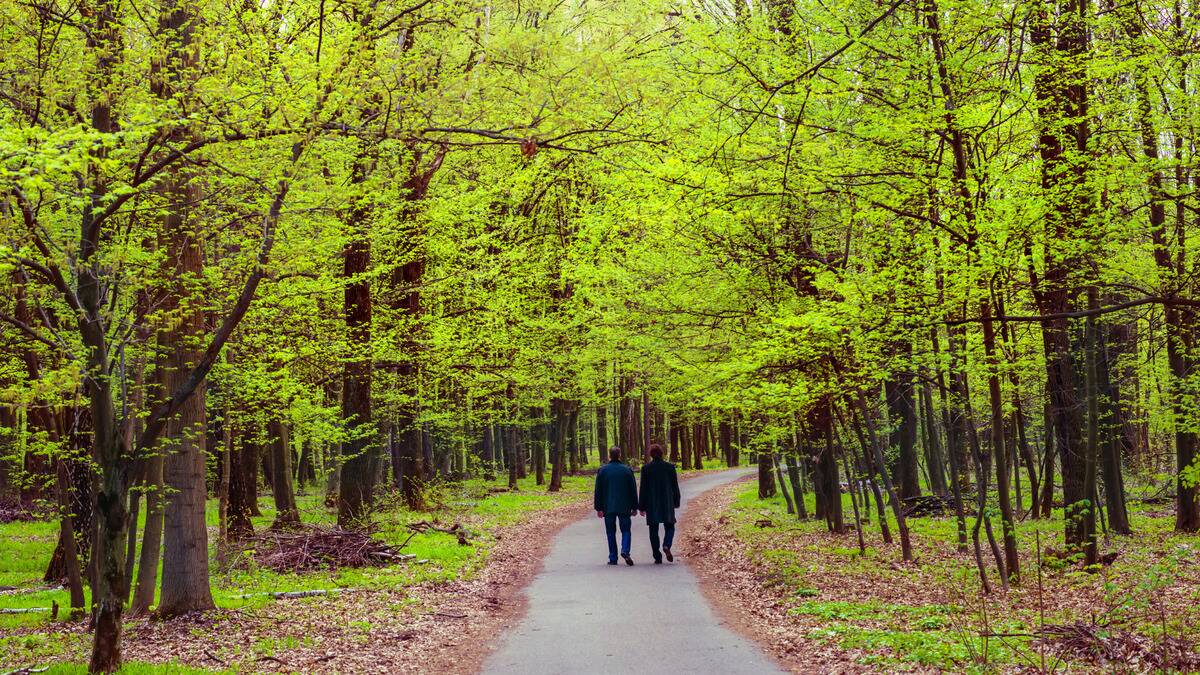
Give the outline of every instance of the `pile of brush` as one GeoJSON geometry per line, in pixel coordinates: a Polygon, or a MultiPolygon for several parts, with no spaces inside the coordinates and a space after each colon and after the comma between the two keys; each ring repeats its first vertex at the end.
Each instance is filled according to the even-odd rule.
{"type": "Polygon", "coordinates": [[[1087,662],[1099,665],[1116,667],[1121,670],[1128,668],[1134,671],[1195,672],[1200,669],[1200,654],[1186,641],[1173,637],[1152,639],[1134,632],[1118,628],[1082,623],[1048,625],[1039,630],[1039,642],[1047,649],[1069,660],[1087,662]]]}
{"type": "Polygon", "coordinates": [[[354,568],[389,565],[411,559],[416,556],[400,553],[399,549],[375,538],[369,532],[316,526],[307,526],[299,530],[289,531],[268,531],[256,538],[253,556],[258,565],[279,572],[299,572],[323,569],[354,568]]]}

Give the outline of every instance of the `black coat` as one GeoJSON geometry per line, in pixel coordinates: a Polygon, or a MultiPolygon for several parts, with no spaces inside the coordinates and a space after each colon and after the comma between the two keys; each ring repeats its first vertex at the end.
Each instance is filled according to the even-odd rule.
{"type": "Polygon", "coordinates": [[[666,523],[674,524],[676,520],[674,510],[680,506],[680,491],[675,465],[660,459],[655,459],[642,467],[639,500],[639,510],[645,511],[647,525],[666,523]]]}
{"type": "Polygon", "coordinates": [[[594,509],[605,513],[630,514],[637,510],[638,500],[636,480],[632,468],[619,461],[610,461],[599,470],[596,476],[594,495],[594,509]]]}

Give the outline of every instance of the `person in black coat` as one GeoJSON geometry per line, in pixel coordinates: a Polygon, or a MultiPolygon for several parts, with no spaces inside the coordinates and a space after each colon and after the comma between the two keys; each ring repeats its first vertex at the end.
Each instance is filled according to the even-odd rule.
{"type": "Polygon", "coordinates": [[[639,498],[639,511],[646,518],[655,564],[661,564],[664,552],[668,561],[673,561],[672,546],[676,525],[675,509],[680,506],[680,492],[676,469],[674,465],[663,460],[663,448],[656,443],[651,445],[649,451],[653,460],[642,467],[639,498]],[[664,533],[660,552],[659,525],[663,525],[664,533]]]}
{"type": "Polygon", "coordinates": [[[614,447],[609,450],[609,461],[597,472],[594,493],[594,507],[598,517],[604,519],[609,552],[608,565],[617,565],[617,546],[615,534],[618,524],[622,535],[620,553],[627,565],[635,564],[630,556],[631,536],[631,516],[638,510],[638,496],[636,480],[632,469],[621,461],[621,452],[619,448],[614,447]]]}

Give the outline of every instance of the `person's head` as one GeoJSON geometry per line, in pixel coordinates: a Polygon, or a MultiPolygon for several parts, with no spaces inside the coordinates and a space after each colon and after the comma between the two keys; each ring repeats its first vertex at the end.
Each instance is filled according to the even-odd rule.
{"type": "Polygon", "coordinates": [[[657,459],[663,459],[664,451],[661,445],[657,443],[652,443],[649,448],[649,454],[652,458],[657,459]]]}
{"type": "Polygon", "coordinates": [[[609,448],[608,455],[610,461],[621,461],[621,450],[618,446],[614,446],[609,448]]]}

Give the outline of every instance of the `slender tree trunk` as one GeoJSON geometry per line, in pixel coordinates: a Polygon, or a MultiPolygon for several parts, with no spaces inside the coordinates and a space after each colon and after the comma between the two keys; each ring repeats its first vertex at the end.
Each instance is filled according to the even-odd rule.
{"type": "Polygon", "coordinates": [[[162,551],[163,518],[164,462],[163,451],[160,450],[147,459],[145,487],[146,491],[146,516],[142,535],[136,584],[129,612],[134,615],[144,614],[149,611],[154,602],[158,579],[159,563],[162,551]]]}
{"type": "Polygon", "coordinates": [[[73,509],[70,496],[70,488],[71,484],[65,459],[59,458],[56,462],[56,476],[58,503],[61,512],[60,519],[59,538],[70,597],[71,619],[77,618],[85,610],[85,599],[79,557],[77,551],[73,509]]]}
{"type": "Polygon", "coordinates": [[[949,491],[947,487],[945,475],[945,468],[934,408],[931,389],[926,372],[920,392],[926,431],[926,456],[929,478],[929,487],[935,494],[943,497],[947,495],[949,491]]]}
{"type": "Polygon", "coordinates": [[[991,415],[991,445],[996,458],[997,492],[1002,524],[1006,572],[1011,583],[1019,580],[1019,560],[1015,532],[1015,520],[1010,495],[1010,459],[1005,439],[1003,405],[996,342],[995,327],[991,317],[990,301],[986,297],[980,300],[980,314],[982,322],[985,353],[988,369],[987,377],[991,415]]]}
{"type": "MultiPolygon", "coordinates": [[[[1095,498],[1097,494],[1096,476],[1097,462],[1100,452],[1099,426],[1100,422],[1097,327],[1095,317],[1090,315],[1085,322],[1085,394],[1087,402],[1087,441],[1083,472],[1083,492],[1086,497],[1086,503],[1082,513],[1077,515],[1083,520],[1083,527],[1087,538],[1083,543],[1085,565],[1094,565],[1099,561],[1096,527],[1096,519],[1099,506],[1095,498]]],[[[1094,310],[1099,307],[1097,289],[1093,287],[1088,289],[1088,308],[1094,310]]]]}
{"type": "Polygon", "coordinates": [[[597,446],[599,455],[598,460],[600,463],[604,463],[604,456],[610,444],[608,436],[608,407],[606,403],[595,406],[596,424],[597,446]]]}
{"type": "Polygon", "coordinates": [[[799,463],[796,459],[797,452],[793,451],[790,455],[785,456],[787,474],[792,488],[792,493],[795,499],[798,518],[805,521],[808,517],[804,490],[799,468],[799,463]]]}
{"type": "Polygon", "coordinates": [[[565,402],[560,399],[556,399],[551,402],[549,429],[549,442],[551,446],[551,476],[548,491],[553,492],[561,491],[562,486],[562,479],[565,461],[565,439],[567,428],[566,419],[565,402]]]}
{"type": "Polygon", "coordinates": [[[771,461],[774,467],[775,473],[775,478],[785,501],[788,514],[795,514],[796,510],[783,473],[780,460],[777,454],[771,453],[771,461]]]}
{"type": "Polygon", "coordinates": [[[879,436],[864,399],[860,396],[856,401],[860,416],[866,425],[869,443],[873,452],[876,470],[883,482],[893,514],[896,519],[901,542],[902,556],[905,561],[912,561],[912,551],[908,526],[897,491],[893,485],[888,474],[880,446],[879,436]]]}

